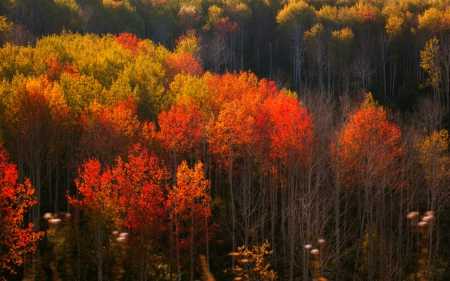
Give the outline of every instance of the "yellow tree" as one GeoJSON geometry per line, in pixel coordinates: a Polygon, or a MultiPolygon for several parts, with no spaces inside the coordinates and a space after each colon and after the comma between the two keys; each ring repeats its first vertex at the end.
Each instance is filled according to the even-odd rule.
{"type": "Polygon", "coordinates": [[[420,51],[421,61],[421,67],[427,72],[428,76],[428,81],[432,86],[435,92],[435,98],[437,95],[437,93],[440,87],[441,82],[441,70],[439,62],[439,52],[440,54],[439,40],[435,37],[427,42],[424,49],[420,51]]]}
{"type": "Polygon", "coordinates": [[[178,168],[176,184],[168,194],[167,207],[169,211],[170,218],[174,223],[174,236],[170,239],[175,239],[177,260],[177,269],[178,279],[181,278],[181,268],[180,261],[183,248],[189,248],[190,270],[190,280],[193,281],[194,267],[194,243],[204,241],[205,237],[201,236],[202,231],[207,218],[211,216],[210,203],[211,199],[208,193],[210,186],[210,182],[204,178],[203,165],[200,161],[195,165],[193,169],[189,168],[186,161],[183,161],[178,168]],[[184,241],[188,241],[187,245],[184,241]]]}
{"type": "Polygon", "coordinates": [[[344,28],[340,30],[336,30],[332,32],[330,49],[331,57],[334,62],[334,72],[338,77],[338,81],[342,81],[338,85],[340,91],[347,95],[349,94],[350,88],[350,78],[351,74],[350,69],[350,65],[353,58],[353,54],[354,34],[351,28],[344,28]]]}
{"type": "MultiPolygon", "coordinates": [[[[449,142],[449,134],[447,130],[443,129],[440,131],[435,131],[430,135],[416,141],[416,147],[419,152],[419,160],[424,169],[427,188],[426,190],[427,206],[427,210],[429,210],[436,214],[435,218],[436,222],[432,222],[435,220],[431,220],[427,223],[439,225],[442,219],[440,215],[449,203],[448,199],[450,194],[448,188],[450,181],[450,158],[448,154],[449,142]]],[[[433,232],[429,231],[428,254],[428,273],[433,275],[438,274],[438,272],[430,273],[432,269],[430,265],[433,255],[436,255],[439,249],[434,247],[439,245],[442,240],[441,235],[433,236],[433,232]]]]}
{"type": "Polygon", "coordinates": [[[428,192],[427,199],[428,197],[427,209],[438,213],[438,209],[443,208],[446,196],[450,177],[449,171],[450,167],[450,157],[448,156],[449,138],[449,134],[447,130],[443,129],[440,131],[434,131],[431,135],[427,136],[420,140],[418,140],[416,146],[420,154],[420,162],[424,168],[426,179],[428,186],[428,192]]]}
{"type": "Polygon", "coordinates": [[[267,239],[262,245],[258,246],[253,245],[252,249],[245,246],[237,247],[240,255],[238,259],[240,266],[244,268],[239,275],[244,277],[244,280],[253,280],[272,281],[277,279],[277,273],[270,269],[271,264],[265,260],[273,253],[273,250],[269,250],[270,244],[267,239]]]}
{"type": "Polygon", "coordinates": [[[450,8],[446,8],[446,10],[440,10],[434,7],[431,7],[419,16],[419,29],[425,33],[423,34],[430,34],[433,38],[429,40],[421,54],[421,67],[429,74],[431,83],[435,90],[443,89],[446,95],[446,101],[447,111],[450,112],[450,8]]]}
{"type": "Polygon", "coordinates": [[[304,33],[304,40],[306,44],[306,49],[312,58],[312,62],[314,66],[318,76],[318,89],[322,94],[324,91],[323,78],[324,70],[327,59],[327,47],[328,33],[324,26],[320,23],[316,24],[309,30],[304,33]]]}

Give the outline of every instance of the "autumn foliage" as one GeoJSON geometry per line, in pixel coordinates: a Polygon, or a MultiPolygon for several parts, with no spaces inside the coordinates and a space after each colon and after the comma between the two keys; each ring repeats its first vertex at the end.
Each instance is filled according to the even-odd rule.
{"type": "MultiPolygon", "coordinates": [[[[263,1],[264,13],[252,15],[253,6],[226,1],[208,10],[208,21],[200,39],[193,30],[176,41],[166,38],[174,51],[130,33],[102,36],[65,32],[59,36],[42,37],[35,45],[24,47],[6,44],[0,50],[0,136],[15,165],[10,164],[6,152],[0,151],[0,229],[0,261],[6,277],[13,270],[36,278],[53,273],[52,279],[106,280],[194,280],[200,277],[198,255],[205,255],[204,264],[220,281],[246,276],[224,268],[240,265],[245,273],[261,279],[275,279],[264,258],[271,253],[270,263],[277,272],[290,280],[315,278],[319,269],[332,280],[406,280],[415,274],[416,237],[404,220],[408,211],[415,208],[433,210],[441,220],[430,228],[430,276],[438,280],[449,266],[444,262],[449,253],[444,232],[448,227],[449,183],[448,131],[442,128],[441,80],[434,86],[436,102],[426,111],[415,112],[413,124],[378,104],[368,94],[362,103],[352,100],[352,91],[362,85],[372,88],[382,77],[393,76],[385,86],[385,102],[400,80],[394,72],[400,71],[403,57],[389,52],[395,38],[379,37],[385,11],[362,3],[352,7],[317,7],[305,2],[288,4],[284,13],[276,1],[263,1]],[[258,75],[270,68],[273,81],[262,79],[250,71],[238,71],[247,67],[245,44],[264,35],[265,25],[255,24],[254,20],[263,19],[276,7],[287,38],[298,40],[291,49],[296,76],[292,81],[268,61],[285,55],[280,45],[255,46],[254,65],[260,56],[267,55],[267,64],[260,64],[258,75]],[[61,209],[65,215],[59,224],[47,224],[42,215],[48,211],[62,217],[61,209]],[[392,63],[373,81],[371,66],[392,63]],[[41,231],[47,229],[47,237],[36,245],[41,231]],[[225,253],[238,250],[242,256],[231,258],[225,253]],[[386,40],[372,51],[372,44],[381,39],[386,40]],[[298,93],[280,88],[292,84],[298,93]],[[253,36],[243,33],[250,27],[255,28],[253,36]],[[339,17],[340,25],[332,25],[335,16],[339,17]],[[356,19],[365,26],[349,25],[356,19]],[[212,68],[226,73],[203,72],[212,68]],[[370,54],[366,61],[360,49],[370,54]],[[306,245],[319,248],[310,252],[306,245]],[[364,34],[368,41],[359,41],[364,34]]],[[[169,36],[167,23],[178,13],[165,5],[172,1],[165,1],[143,25],[151,36],[169,36]]],[[[416,31],[398,15],[390,24],[395,37],[416,31]]],[[[114,14],[131,3],[109,3],[103,7],[114,14]]],[[[203,16],[193,5],[184,9],[199,19],[203,16]]],[[[419,25],[427,22],[419,14],[413,14],[419,25]]],[[[420,63],[411,63],[410,68],[418,69],[420,63]]]]}
{"type": "Polygon", "coordinates": [[[82,149],[81,154],[82,158],[96,157],[103,163],[112,164],[120,153],[118,147],[123,147],[128,148],[135,141],[140,127],[140,123],[137,117],[137,109],[135,101],[131,97],[130,99],[114,102],[110,106],[94,103],[85,109],[79,120],[81,131],[80,144],[82,149]]]}
{"type": "Polygon", "coordinates": [[[78,193],[83,197],[77,200],[76,197],[69,198],[69,201],[73,206],[78,208],[94,220],[98,221],[111,223],[108,219],[114,220],[114,226],[120,225],[119,206],[117,201],[119,192],[111,182],[113,181],[113,175],[110,169],[103,168],[98,160],[87,160],[79,169],[79,176],[75,181],[78,193]]]}
{"type": "Polygon", "coordinates": [[[34,253],[36,249],[36,243],[43,234],[43,232],[34,232],[32,223],[26,224],[25,216],[29,207],[37,203],[35,195],[35,190],[27,179],[23,184],[18,183],[18,174],[16,166],[9,162],[9,158],[7,153],[1,146],[0,155],[0,271],[8,271],[15,273],[15,266],[23,265],[25,254],[30,253],[34,253]]]}
{"type": "Polygon", "coordinates": [[[279,159],[284,162],[294,159],[300,160],[300,163],[305,163],[308,161],[307,156],[311,153],[314,146],[314,134],[312,130],[313,119],[308,113],[306,108],[301,106],[296,99],[280,95],[271,100],[266,100],[265,106],[269,108],[270,125],[273,131],[270,136],[272,144],[271,155],[274,159],[279,159]]]}
{"type": "Polygon", "coordinates": [[[338,138],[337,144],[332,143],[332,147],[337,146],[337,154],[335,159],[339,162],[343,170],[346,174],[346,182],[350,185],[357,183],[370,182],[372,188],[377,186],[376,177],[386,173],[395,173],[395,163],[403,153],[400,144],[402,134],[399,128],[394,124],[387,120],[386,111],[374,102],[372,96],[368,94],[362,107],[355,114],[351,116],[349,121],[344,127],[338,138]],[[368,175],[372,178],[369,182],[366,175],[368,175]]]}
{"type": "Polygon", "coordinates": [[[205,125],[201,112],[198,106],[195,102],[185,105],[180,102],[172,106],[168,111],[162,112],[158,115],[158,123],[160,127],[160,131],[155,136],[160,143],[169,153],[169,154],[175,162],[177,158],[182,159],[196,157],[200,157],[202,141],[204,137],[205,125]]]}
{"type": "MultiPolygon", "coordinates": [[[[113,172],[117,182],[117,188],[120,192],[119,201],[120,207],[124,214],[124,224],[131,234],[136,234],[137,238],[143,235],[153,239],[160,239],[165,227],[164,214],[165,216],[165,199],[164,195],[167,188],[167,182],[170,175],[158,158],[149,155],[148,151],[137,144],[129,153],[127,162],[122,161],[119,157],[117,164],[113,172]]],[[[140,239],[136,238],[137,242],[140,239]]]]}
{"type": "Polygon", "coordinates": [[[140,54],[147,51],[144,44],[142,44],[142,40],[132,33],[124,32],[125,33],[121,33],[117,36],[114,36],[114,40],[117,44],[121,45],[124,49],[129,50],[133,53],[134,56],[138,56],[140,54]]]}
{"type": "Polygon", "coordinates": [[[211,199],[209,195],[210,182],[204,178],[203,166],[201,162],[197,163],[193,169],[189,168],[185,160],[179,166],[177,170],[177,181],[168,194],[166,204],[171,221],[173,221],[173,231],[175,245],[177,256],[177,267],[179,269],[182,255],[185,264],[189,259],[191,262],[191,271],[195,270],[192,267],[194,249],[197,249],[208,242],[208,237],[205,237],[205,232],[209,226],[207,220],[211,215],[211,210],[210,205],[211,199]],[[186,255],[190,250],[191,256],[186,255]]]}
{"type": "Polygon", "coordinates": [[[61,74],[65,73],[70,75],[74,77],[79,77],[80,75],[79,71],[76,66],[71,63],[66,62],[65,64],[61,65],[61,61],[60,63],[56,54],[52,54],[47,57],[46,62],[48,68],[47,69],[44,75],[50,81],[60,80],[59,79],[61,75],[61,74]]]}
{"type": "Polygon", "coordinates": [[[78,196],[68,198],[75,211],[81,211],[83,215],[89,217],[96,235],[97,262],[102,265],[104,248],[113,247],[107,243],[108,232],[117,229],[130,233],[130,240],[137,262],[147,268],[149,260],[143,257],[151,254],[147,249],[167,250],[161,244],[169,233],[174,233],[177,252],[182,247],[183,241],[189,239],[191,248],[194,248],[194,236],[199,244],[207,243],[202,235],[202,228],[207,227],[205,219],[210,216],[210,198],[207,192],[209,188],[209,182],[204,177],[201,163],[197,164],[193,170],[189,169],[185,161],[179,166],[177,174],[177,184],[171,189],[168,184],[170,175],[158,158],[149,155],[147,150],[137,143],[126,157],[126,161],[119,156],[113,166],[104,166],[96,159],[85,162],[79,170],[79,174],[76,180],[78,196]],[[174,225],[175,229],[170,231],[170,225],[174,225]]]}
{"type": "Polygon", "coordinates": [[[166,60],[165,65],[167,78],[171,81],[176,74],[180,73],[184,73],[189,74],[195,76],[199,76],[203,73],[202,67],[200,61],[191,54],[182,51],[182,52],[169,55],[166,60]]]}

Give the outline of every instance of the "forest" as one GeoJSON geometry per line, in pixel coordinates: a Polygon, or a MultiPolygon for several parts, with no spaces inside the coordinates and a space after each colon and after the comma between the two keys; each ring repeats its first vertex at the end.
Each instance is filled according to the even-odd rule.
{"type": "Polygon", "coordinates": [[[120,0],[1,0],[0,11],[0,280],[281,280],[397,280],[401,281],[450,280],[450,156],[449,152],[450,76],[450,2],[446,0],[120,0]]]}

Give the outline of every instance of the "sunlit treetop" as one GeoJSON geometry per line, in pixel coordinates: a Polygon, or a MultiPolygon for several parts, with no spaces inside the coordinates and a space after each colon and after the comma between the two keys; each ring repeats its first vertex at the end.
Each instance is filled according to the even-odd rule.
{"type": "Polygon", "coordinates": [[[277,22],[282,29],[287,31],[290,36],[296,36],[309,28],[313,24],[316,19],[316,14],[313,7],[309,6],[305,1],[298,1],[300,2],[291,3],[285,6],[278,14],[276,18],[277,22]]]}
{"type": "Polygon", "coordinates": [[[402,135],[400,129],[395,124],[388,121],[385,109],[377,104],[373,99],[372,94],[367,94],[365,99],[360,109],[354,114],[350,118],[343,128],[338,137],[337,143],[332,142],[331,147],[332,151],[337,148],[337,154],[332,152],[336,160],[345,172],[345,181],[347,185],[352,185],[356,183],[372,184],[376,184],[375,178],[386,173],[395,173],[395,164],[402,154],[402,149],[400,143],[402,135]],[[363,174],[370,174],[370,182],[363,174]]]}

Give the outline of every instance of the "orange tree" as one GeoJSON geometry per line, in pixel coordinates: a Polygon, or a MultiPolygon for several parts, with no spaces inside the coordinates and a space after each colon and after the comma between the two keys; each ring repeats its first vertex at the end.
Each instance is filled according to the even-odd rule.
{"type": "Polygon", "coordinates": [[[396,182],[396,174],[399,170],[398,161],[402,154],[402,148],[400,144],[402,134],[400,129],[393,123],[388,121],[385,110],[374,102],[371,94],[367,94],[362,106],[349,120],[338,135],[336,143],[332,143],[332,153],[339,169],[339,178],[344,186],[349,187],[356,203],[355,214],[359,223],[356,224],[355,234],[360,240],[360,246],[356,250],[355,264],[368,279],[373,281],[376,266],[382,266],[375,259],[376,251],[383,251],[382,243],[384,232],[389,224],[390,217],[386,215],[388,206],[387,200],[395,198],[396,182]]]}
{"type": "Polygon", "coordinates": [[[140,125],[137,115],[137,107],[135,101],[131,98],[112,103],[110,107],[101,104],[93,103],[87,108],[86,107],[80,119],[81,134],[79,144],[80,154],[83,159],[90,158],[98,158],[102,164],[112,165],[118,156],[129,148],[137,136],[140,125]]]}
{"type": "Polygon", "coordinates": [[[365,187],[379,187],[379,183],[375,179],[383,174],[392,172],[390,165],[394,163],[401,155],[402,151],[400,146],[401,132],[397,126],[387,120],[386,111],[374,102],[371,94],[368,94],[361,108],[352,116],[339,135],[337,143],[332,146],[337,145],[337,161],[341,162],[346,175],[344,180],[346,185],[349,187],[361,184],[365,187]]]}

